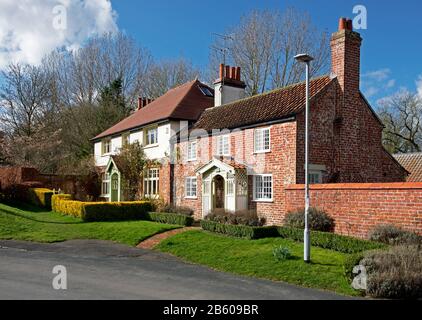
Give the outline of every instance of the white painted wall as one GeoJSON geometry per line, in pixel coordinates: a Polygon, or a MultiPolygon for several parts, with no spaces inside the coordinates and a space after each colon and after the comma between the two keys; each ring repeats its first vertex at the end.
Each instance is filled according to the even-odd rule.
{"type": "Polygon", "coordinates": [[[222,85],[223,84],[219,83],[215,85],[215,94],[214,98],[215,102],[215,106],[219,106],[227,104],[244,98],[245,96],[245,91],[244,89],[227,85],[222,86],[222,85]]]}

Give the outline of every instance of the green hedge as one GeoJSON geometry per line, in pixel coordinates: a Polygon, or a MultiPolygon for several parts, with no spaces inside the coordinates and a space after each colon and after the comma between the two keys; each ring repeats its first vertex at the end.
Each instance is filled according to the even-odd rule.
{"type": "MultiPolygon", "coordinates": [[[[211,232],[223,234],[235,237],[251,239],[257,239],[275,237],[280,237],[302,242],[303,241],[304,233],[303,229],[298,229],[286,227],[252,227],[240,225],[235,225],[223,224],[211,221],[201,220],[201,228],[211,232]]],[[[369,250],[384,248],[385,245],[378,243],[330,233],[311,231],[311,245],[314,246],[349,254],[361,252],[369,250]]]]}
{"type": "Polygon", "coordinates": [[[217,222],[206,220],[201,220],[201,225],[202,229],[212,232],[242,238],[252,239],[256,239],[272,237],[278,237],[277,228],[273,227],[253,227],[241,225],[237,225],[223,224],[217,222]]]}
{"type": "Polygon", "coordinates": [[[159,213],[151,212],[146,214],[148,220],[167,224],[171,224],[185,226],[191,226],[194,222],[194,221],[193,217],[185,215],[180,214],[168,213],[159,213]]]}
{"type": "Polygon", "coordinates": [[[53,191],[45,188],[29,188],[28,191],[28,200],[31,204],[51,210],[52,206],[52,197],[54,193],[53,191]]]}

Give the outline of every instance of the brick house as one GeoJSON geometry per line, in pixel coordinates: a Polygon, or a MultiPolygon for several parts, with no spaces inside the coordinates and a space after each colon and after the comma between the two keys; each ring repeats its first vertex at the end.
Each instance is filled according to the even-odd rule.
{"type": "MultiPolygon", "coordinates": [[[[304,183],[304,131],[305,83],[300,83],[244,99],[245,84],[240,80],[240,69],[220,65],[220,77],[215,83],[214,106],[205,110],[189,131],[180,132],[174,139],[174,170],[172,203],[193,208],[198,220],[215,208],[234,211],[249,209],[256,210],[260,216],[264,216],[269,224],[280,224],[286,210],[286,189],[288,185],[304,183]]],[[[407,172],[382,146],[382,123],[360,90],[360,50],[362,39],[359,33],[353,31],[349,22],[342,19],[338,31],[333,34],[331,40],[331,73],[312,80],[310,84],[311,105],[310,150],[310,182],[315,183],[343,183],[398,182],[405,181],[407,172]]]]}
{"type": "Polygon", "coordinates": [[[122,183],[121,172],[115,156],[125,144],[138,142],[142,146],[147,158],[153,162],[155,166],[150,166],[143,174],[143,182],[139,191],[140,197],[155,198],[161,197],[166,202],[171,202],[172,182],[172,167],[169,162],[170,146],[170,138],[180,130],[193,124],[204,110],[213,105],[213,89],[197,80],[195,80],[169,90],[166,94],[153,101],[145,98],[139,98],[137,110],[131,115],[107,130],[93,138],[95,162],[102,175],[102,197],[107,201],[125,201],[125,196],[121,187],[122,183]]]}

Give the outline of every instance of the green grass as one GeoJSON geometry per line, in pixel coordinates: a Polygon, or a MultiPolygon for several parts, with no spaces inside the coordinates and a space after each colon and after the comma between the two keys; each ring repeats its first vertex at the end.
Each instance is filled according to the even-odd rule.
{"type": "Polygon", "coordinates": [[[346,254],[319,248],[312,248],[312,263],[306,264],[302,261],[303,253],[303,248],[302,244],[291,240],[278,238],[270,238],[258,240],[248,240],[233,238],[201,231],[190,231],[173,236],[165,240],[156,247],[160,251],[173,254],[186,260],[195,263],[206,265],[217,270],[243,275],[286,282],[307,287],[329,290],[346,295],[358,295],[357,291],[353,290],[343,274],[343,265],[346,254]],[[273,248],[281,246],[289,248],[294,259],[278,262],[273,256],[273,248]]]}
{"type": "Polygon", "coordinates": [[[0,203],[0,239],[5,240],[21,240],[41,242],[58,242],[75,239],[88,239],[109,240],[132,246],[136,245],[143,240],[155,234],[177,228],[177,226],[146,221],[103,222],[86,223],[79,219],[68,216],[64,216],[54,212],[48,212],[43,209],[24,204],[13,207],[0,203]]]}

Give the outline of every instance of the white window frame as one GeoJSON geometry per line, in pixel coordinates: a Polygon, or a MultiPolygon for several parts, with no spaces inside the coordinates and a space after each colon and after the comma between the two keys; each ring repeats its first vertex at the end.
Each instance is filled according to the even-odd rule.
{"type": "Polygon", "coordinates": [[[198,188],[197,181],[197,177],[186,177],[185,180],[185,198],[188,199],[197,199],[197,192],[198,188]]]}
{"type": "Polygon", "coordinates": [[[159,185],[160,181],[159,176],[159,169],[157,168],[150,168],[145,171],[143,182],[143,186],[144,190],[143,189],[144,197],[147,198],[158,198],[160,190],[159,185]],[[155,193],[151,193],[154,191],[150,189],[154,189],[154,183],[155,183],[155,193]]]}
{"type": "Polygon", "coordinates": [[[103,173],[102,176],[101,190],[102,196],[109,196],[110,194],[110,185],[111,187],[110,179],[110,175],[107,173],[103,173]],[[105,192],[106,191],[108,192],[105,192]]]}
{"type": "Polygon", "coordinates": [[[217,137],[217,148],[216,152],[218,156],[230,156],[230,135],[228,134],[226,135],[221,135],[217,137]]]}
{"type": "Polygon", "coordinates": [[[254,153],[266,153],[271,152],[271,132],[270,127],[265,127],[267,128],[256,128],[254,131],[254,153]],[[268,145],[266,149],[266,144],[265,133],[268,132],[268,145]],[[261,147],[258,143],[258,137],[260,139],[261,147]]]}
{"type": "Polygon", "coordinates": [[[194,141],[190,141],[188,142],[187,151],[187,161],[196,161],[197,159],[197,145],[198,145],[196,140],[194,141]]]}
{"type": "Polygon", "coordinates": [[[253,176],[253,201],[258,202],[273,202],[274,192],[273,174],[258,174],[253,176]],[[270,187],[271,191],[270,193],[271,197],[266,197],[264,196],[266,192],[265,188],[269,189],[270,187]],[[267,179],[270,178],[270,182],[271,184],[269,187],[265,185],[265,179],[267,179]],[[258,186],[257,187],[257,181],[261,182],[261,178],[262,180],[262,186],[258,186]],[[260,196],[257,196],[257,191],[260,192],[260,196]],[[260,191],[257,190],[258,187],[262,190],[260,191]]]}
{"type": "Polygon", "coordinates": [[[153,126],[145,128],[144,143],[144,145],[145,147],[154,146],[158,144],[158,126],[153,126]],[[150,141],[151,137],[155,137],[154,141],[150,141]],[[153,135],[149,133],[151,132],[155,132],[155,134],[153,135]]]}
{"type": "Polygon", "coordinates": [[[309,183],[312,184],[321,184],[322,182],[322,171],[318,170],[310,170],[308,174],[309,176],[309,183]],[[317,178],[318,182],[315,182],[312,178],[312,176],[317,176],[317,178]]]}
{"type": "Polygon", "coordinates": [[[112,140],[110,139],[103,139],[101,143],[101,147],[102,155],[107,155],[111,154],[112,144],[112,140]]]}

